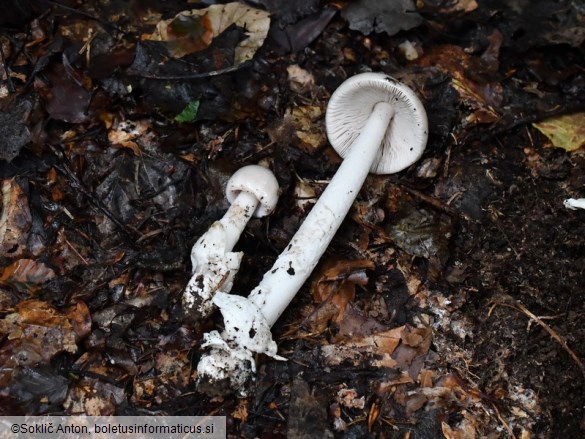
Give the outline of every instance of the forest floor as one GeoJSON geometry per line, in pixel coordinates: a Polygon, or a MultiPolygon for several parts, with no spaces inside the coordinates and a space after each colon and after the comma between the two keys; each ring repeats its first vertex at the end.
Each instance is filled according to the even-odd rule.
{"type": "Polygon", "coordinates": [[[226,415],[229,437],[378,438],[578,438],[585,437],[585,211],[565,208],[564,199],[585,197],[585,10],[579,1],[490,0],[354,2],[256,0],[227,7],[212,1],[8,1],[0,7],[0,175],[2,187],[0,226],[0,414],[226,415]],[[185,316],[180,299],[191,274],[190,247],[228,207],[223,188],[231,173],[247,164],[261,163],[275,172],[282,191],[274,214],[250,221],[235,250],[245,253],[232,293],[248,294],[285,247],[341,162],[327,140],[324,120],[329,97],[346,78],[365,71],[383,71],[410,86],[423,101],[429,120],[429,140],[421,161],[394,175],[370,175],[317,269],[272,330],[284,362],[258,355],[256,378],[243,399],[232,394],[211,398],[197,391],[197,366],[204,332],[222,326],[221,315],[195,324],[185,316]],[[180,12],[194,9],[202,12],[171,21],[180,12]]]}

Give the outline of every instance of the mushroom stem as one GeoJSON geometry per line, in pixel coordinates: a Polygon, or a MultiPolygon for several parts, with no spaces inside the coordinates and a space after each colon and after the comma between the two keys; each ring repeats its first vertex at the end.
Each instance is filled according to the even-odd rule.
{"type": "Polygon", "coordinates": [[[219,222],[224,226],[225,236],[224,251],[229,252],[233,249],[249,220],[252,216],[258,205],[259,201],[253,194],[241,191],[237,196],[225,214],[219,222]]]}
{"type": "Polygon", "coordinates": [[[192,323],[198,324],[212,312],[213,308],[212,298],[218,291],[227,292],[231,290],[234,278],[239,268],[243,254],[239,252],[232,251],[245,227],[252,216],[261,217],[270,213],[275,207],[278,197],[278,183],[272,172],[256,164],[239,169],[229,180],[226,189],[226,196],[231,204],[223,218],[213,223],[207,231],[197,240],[191,251],[191,258],[193,269],[193,274],[183,294],[183,308],[185,316],[192,323]]]}
{"type": "Polygon", "coordinates": [[[372,165],[379,151],[382,140],[394,114],[393,108],[389,103],[381,102],[376,104],[362,132],[350,147],[348,153],[334,176],[286,248],[277,259],[273,266],[264,276],[261,282],[251,293],[249,299],[260,309],[270,327],[275,323],[315,268],[349,210],[365,180],[372,165]]]}

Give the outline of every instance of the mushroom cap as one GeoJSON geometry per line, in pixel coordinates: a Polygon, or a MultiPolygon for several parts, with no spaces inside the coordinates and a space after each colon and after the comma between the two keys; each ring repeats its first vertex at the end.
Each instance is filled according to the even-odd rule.
{"type": "Polygon", "coordinates": [[[278,182],[272,172],[268,169],[258,165],[251,165],[241,168],[235,172],[228,181],[226,189],[226,198],[232,204],[241,191],[253,194],[258,200],[258,205],[252,216],[262,217],[271,213],[277,204],[279,188],[278,182]]]}
{"type": "Polygon", "coordinates": [[[394,110],[394,115],[386,132],[377,156],[372,165],[370,172],[377,174],[388,174],[398,172],[406,168],[419,159],[423,153],[428,138],[428,126],[426,113],[423,104],[412,90],[386,74],[378,73],[364,73],[353,76],[340,85],[330,98],[326,114],[326,123],[327,133],[330,143],[341,156],[345,157],[354,141],[358,137],[377,103],[384,102],[391,104],[394,110]]]}

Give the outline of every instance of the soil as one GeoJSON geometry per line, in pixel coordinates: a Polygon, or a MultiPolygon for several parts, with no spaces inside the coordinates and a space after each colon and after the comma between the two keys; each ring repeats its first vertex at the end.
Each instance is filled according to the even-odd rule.
{"type": "MultiPolygon", "coordinates": [[[[585,63],[580,5],[567,1],[553,11],[546,0],[531,3],[491,1],[416,2],[417,17],[405,23],[385,15],[368,2],[293,2],[283,10],[269,1],[250,2],[250,6],[272,11],[271,32],[249,62],[233,64],[234,50],[244,31],[233,25],[180,62],[172,56],[173,47],[143,40],[159,21],[196,6],[155,0],[147,2],[44,2],[31,8],[14,7],[1,19],[0,176],[3,194],[0,232],[0,414],[205,415],[226,416],[228,437],[459,438],[577,438],[585,436],[585,211],[566,209],[564,199],[585,197],[585,141],[573,148],[556,147],[554,135],[544,135],[535,123],[569,114],[585,114],[585,63]],[[349,76],[370,70],[384,72],[409,85],[421,97],[429,118],[429,142],[421,160],[403,172],[388,176],[370,175],[322,261],[272,330],[284,362],[258,354],[256,379],[247,385],[245,398],[231,390],[209,397],[196,385],[203,333],[223,326],[221,314],[196,322],[182,308],[182,295],[191,274],[190,247],[228,207],[223,190],[228,177],[239,167],[260,162],[274,171],[282,189],[278,206],[272,216],[251,220],[235,249],[245,254],[231,292],[247,295],[285,247],[341,161],[326,139],[324,117],[330,94],[349,76]],[[356,13],[374,14],[385,33],[358,27],[356,13]],[[417,51],[406,57],[405,42],[417,51]]],[[[564,128],[577,139],[583,117],[564,128]]]]}

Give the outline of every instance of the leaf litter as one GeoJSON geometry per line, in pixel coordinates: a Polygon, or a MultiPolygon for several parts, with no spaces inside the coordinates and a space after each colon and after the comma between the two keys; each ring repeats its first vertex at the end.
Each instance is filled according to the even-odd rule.
{"type": "Polygon", "coordinates": [[[1,38],[0,75],[2,212],[0,218],[0,360],[2,364],[0,410],[30,414],[52,413],[119,414],[142,412],[227,416],[231,435],[243,437],[367,437],[482,438],[580,437],[583,429],[583,298],[582,217],[562,207],[563,198],[583,196],[585,160],[579,150],[578,121],[566,117],[584,112],[582,36],[578,28],[584,12],[573,2],[459,2],[405,2],[393,14],[371,2],[290,2],[285,6],[267,1],[192,6],[190,12],[177,2],[86,2],[73,8],[55,2],[32,5],[30,12],[15,7],[1,38]],[[415,89],[424,100],[430,119],[430,139],[423,161],[397,176],[370,176],[318,270],[275,328],[280,354],[290,359],[285,364],[258,357],[259,374],[249,399],[238,400],[232,396],[211,400],[195,390],[195,369],[204,328],[218,322],[216,316],[196,329],[183,320],[179,299],[190,273],[189,247],[227,208],[222,187],[237,167],[262,161],[276,171],[284,193],[273,217],[252,221],[237,246],[246,254],[234,290],[243,294],[253,288],[287,243],[340,162],[325,138],[323,118],[329,96],[346,77],[369,69],[388,73],[415,89]],[[515,307],[493,305],[508,295],[515,307]],[[537,131],[546,122],[553,131],[537,131]]]}

